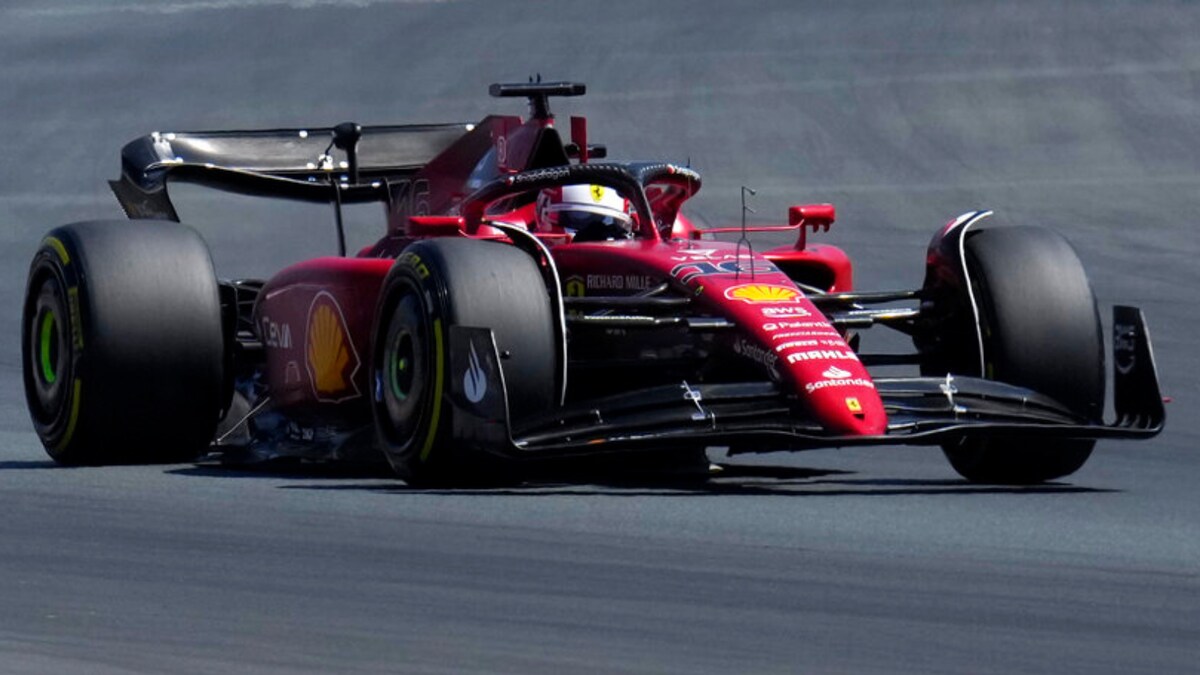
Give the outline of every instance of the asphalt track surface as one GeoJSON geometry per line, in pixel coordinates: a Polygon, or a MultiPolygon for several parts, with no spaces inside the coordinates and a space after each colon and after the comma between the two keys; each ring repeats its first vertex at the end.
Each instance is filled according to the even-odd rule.
{"type": "MultiPolygon", "coordinates": [[[[1195,423],[1200,368],[1196,348],[1200,196],[1200,4],[1182,2],[827,3],[354,1],[350,0],[9,0],[0,11],[0,317],[0,673],[577,672],[1162,673],[1200,670],[1200,446],[1195,423]],[[45,229],[71,220],[120,216],[103,180],[116,177],[121,143],[152,130],[471,120],[520,105],[486,98],[486,84],[536,74],[588,82],[588,97],[559,104],[558,111],[590,114],[593,134],[617,157],[689,160],[707,179],[691,210],[713,224],[737,219],[739,186],[758,188],[757,218],[780,220],[791,202],[833,201],[840,219],[824,240],[844,246],[856,260],[860,286],[890,288],[919,285],[924,247],[936,228],[964,210],[990,207],[1010,221],[1052,226],[1074,241],[1105,309],[1115,302],[1139,304],[1148,315],[1169,405],[1169,430],[1144,444],[1102,443],[1089,465],[1066,481],[1026,490],[973,486],[957,479],[937,450],[895,448],[769,456],[744,461],[707,487],[551,482],[514,490],[416,491],[389,477],[327,470],[239,471],[204,465],[62,469],[49,464],[31,431],[20,388],[18,319],[28,259],[45,229]]],[[[198,208],[230,227],[208,230],[219,266],[228,273],[331,249],[329,215],[285,229],[249,211],[198,208]]]]}

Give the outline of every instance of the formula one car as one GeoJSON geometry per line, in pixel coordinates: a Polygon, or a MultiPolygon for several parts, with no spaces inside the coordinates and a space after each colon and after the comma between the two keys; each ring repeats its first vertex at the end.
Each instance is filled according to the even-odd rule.
{"type": "Polygon", "coordinates": [[[50,231],[32,260],[23,317],[24,382],[34,426],[50,456],[62,464],[180,460],[215,451],[337,459],[382,455],[405,480],[432,485],[476,481],[555,458],[689,456],[722,446],[731,454],[864,445],[915,444],[941,446],[956,471],[973,482],[1032,483],[1067,476],[1084,465],[1097,438],[1150,438],[1163,427],[1164,410],[1145,322],[1136,307],[1113,308],[1114,421],[1105,423],[1105,345],[1097,306],[1083,269],[1069,243],[1046,228],[992,225],[989,211],[966,213],[937,231],[928,249],[925,283],[915,291],[855,291],[850,260],[839,248],[807,241],[836,220],[832,204],[797,205],[788,210],[787,225],[698,229],[680,209],[701,187],[701,175],[688,167],[662,162],[607,162],[605,146],[590,143],[585,119],[571,116],[569,142],[557,130],[549,98],[584,94],[582,84],[532,82],[491,86],[492,96],[528,98],[530,116],[492,115],[478,123],[239,132],[155,133],[124,146],[121,179],[110,183],[130,221],[74,223],[50,231]],[[266,279],[216,280],[208,249],[195,230],[180,224],[167,190],[172,181],[187,181],[245,194],[330,203],[336,215],[339,255],[299,262],[266,279]],[[348,257],[342,223],[342,205],[377,201],[386,208],[387,230],[376,243],[348,257]],[[915,348],[910,354],[874,354],[860,349],[861,331],[877,325],[910,335],[915,348]],[[747,233],[793,231],[796,244],[756,252],[747,233]],[[908,376],[873,376],[870,367],[910,365],[908,376]]]}

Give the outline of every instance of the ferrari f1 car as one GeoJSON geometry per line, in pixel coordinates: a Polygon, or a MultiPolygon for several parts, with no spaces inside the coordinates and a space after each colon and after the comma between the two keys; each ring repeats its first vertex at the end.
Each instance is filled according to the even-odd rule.
{"type": "Polygon", "coordinates": [[[955,470],[972,482],[1033,483],[1067,476],[1085,464],[1098,438],[1151,438],[1163,427],[1164,411],[1146,325],[1138,308],[1113,308],[1113,421],[1105,422],[1105,342],[1095,299],[1077,255],[1062,237],[1044,228],[994,225],[987,210],[964,214],[936,231],[929,246],[924,284],[915,290],[876,292],[853,289],[851,260],[839,248],[807,241],[836,220],[831,204],[793,205],[783,226],[699,229],[680,209],[702,186],[698,172],[670,162],[606,162],[607,149],[589,141],[585,118],[570,117],[568,141],[561,136],[549,107],[550,97],[583,95],[582,84],[534,82],[491,86],[492,96],[528,98],[529,118],[495,114],[476,124],[364,127],[350,122],[324,129],[150,134],[124,146],[121,179],[110,183],[129,220],[75,223],[51,230],[32,259],[23,316],[24,382],[34,426],[51,458],[65,464],[174,460],[233,451],[333,459],[380,455],[409,482],[442,483],[473,480],[552,458],[676,456],[722,446],[731,454],[867,445],[940,445],[955,470]],[[301,261],[266,279],[216,279],[208,248],[195,230],[179,223],[167,189],[176,180],[242,193],[330,203],[336,216],[339,255],[301,261]],[[349,257],[342,228],[342,205],[381,202],[388,225],[378,241],[349,257]],[[591,193],[597,205],[612,204],[606,229],[575,228],[543,199],[591,193]],[[863,330],[879,326],[912,336],[912,353],[872,353],[861,348],[863,330]],[[796,244],[759,251],[750,246],[748,232],[791,231],[796,244]],[[872,367],[906,365],[908,376],[880,376],[872,367]]]}

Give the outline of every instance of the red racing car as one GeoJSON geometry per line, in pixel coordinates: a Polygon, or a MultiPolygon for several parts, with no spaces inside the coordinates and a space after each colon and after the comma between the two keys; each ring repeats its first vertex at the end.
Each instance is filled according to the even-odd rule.
{"type": "Polygon", "coordinates": [[[1098,438],[1150,438],[1163,427],[1164,411],[1145,322],[1136,307],[1113,308],[1114,421],[1105,423],[1105,347],[1096,303],[1075,251],[1058,234],[1034,227],[993,226],[986,211],[964,214],[935,232],[921,289],[893,292],[855,291],[849,257],[836,247],[808,242],[807,232],[829,229],[836,213],[830,204],[793,206],[783,226],[696,229],[680,209],[702,186],[692,169],[663,162],[607,162],[605,146],[590,143],[585,119],[572,116],[565,141],[549,108],[550,97],[583,95],[583,84],[532,82],[491,86],[492,96],[528,98],[529,119],[499,114],[468,124],[152,134],[124,147],[122,177],[111,184],[130,221],[74,223],[50,231],[32,261],[23,316],[24,382],[34,426],[52,459],[65,464],[179,460],[213,452],[334,459],[384,457],[401,477],[415,483],[459,483],[510,475],[541,460],[588,456],[696,458],[715,445],[735,454],[861,445],[916,444],[940,446],[957,472],[973,482],[1032,483],[1063,477],[1083,466],[1098,438]],[[167,190],[172,181],[190,181],[235,192],[333,204],[341,251],[285,268],[268,279],[217,280],[207,247],[195,230],[180,224],[167,190]],[[376,243],[348,257],[342,225],[343,204],[383,203],[387,230],[376,243]],[[912,336],[911,354],[874,354],[860,348],[861,331],[878,325],[912,336]],[[763,230],[794,231],[796,244],[757,252],[746,235],[763,230]],[[874,376],[871,367],[906,365],[909,376],[874,376]]]}

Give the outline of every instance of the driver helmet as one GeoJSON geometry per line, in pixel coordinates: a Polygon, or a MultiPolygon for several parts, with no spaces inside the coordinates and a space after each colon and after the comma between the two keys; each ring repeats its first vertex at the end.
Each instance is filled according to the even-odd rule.
{"type": "Polygon", "coordinates": [[[628,238],[632,232],[632,220],[628,212],[627,200],[612,188],[590,184],[577,184],[542,189],[537,199],[536,216],[538,227],[543,230],[563,230],[574,236],[577,241],[581,238],[595,240],[615,238],[628,238]]]}

